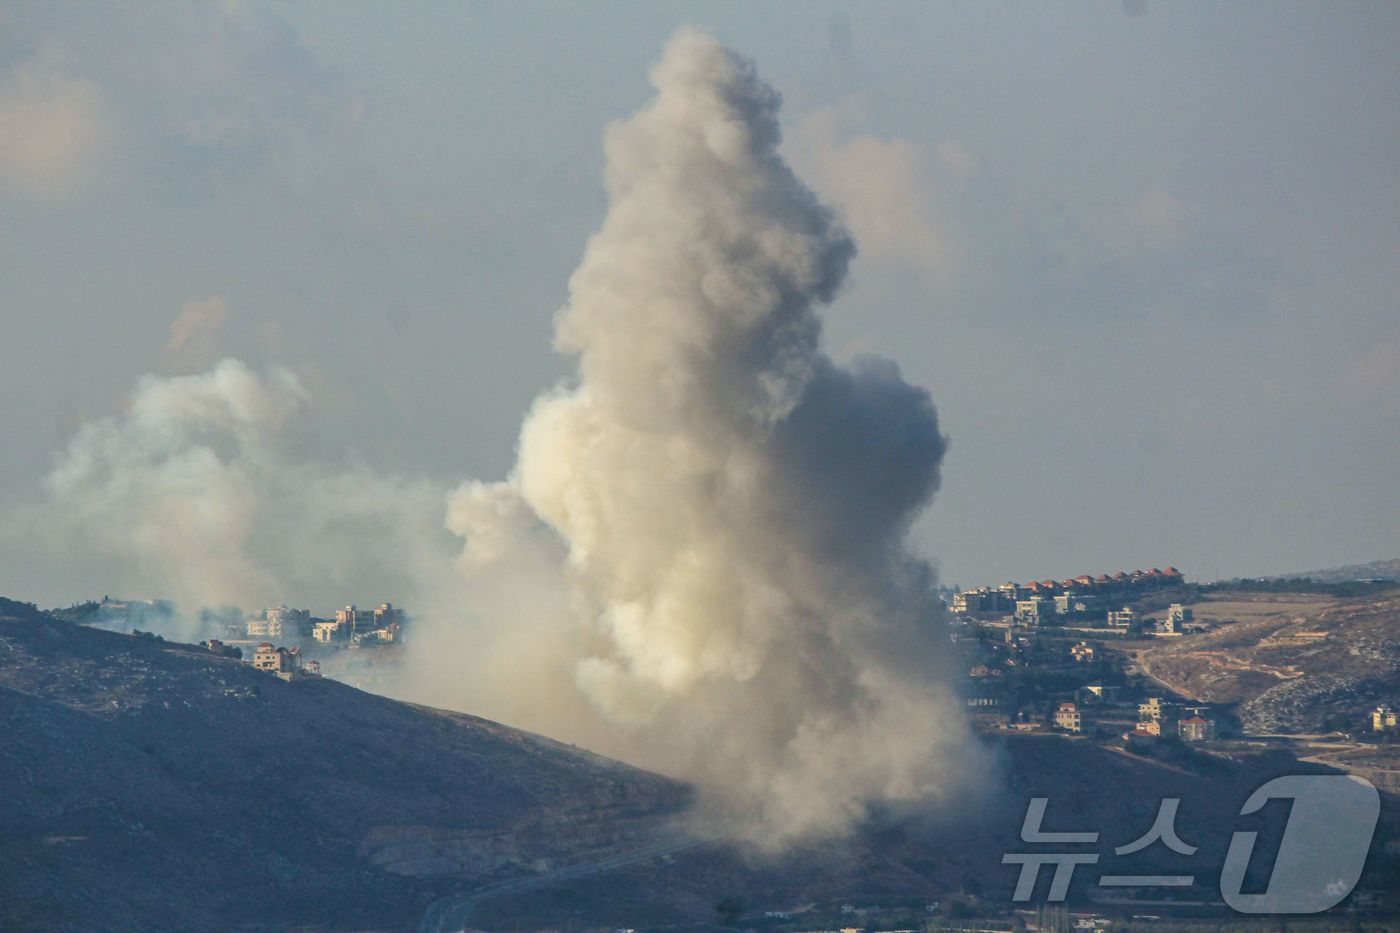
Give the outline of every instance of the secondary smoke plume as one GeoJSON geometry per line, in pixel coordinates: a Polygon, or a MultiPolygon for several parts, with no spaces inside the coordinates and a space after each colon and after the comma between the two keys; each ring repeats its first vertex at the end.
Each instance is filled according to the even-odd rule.
{"type": "MultiPolygon", "coordinates": [[[[174,377],[143,376],[123,414],[90,422],[77,433],[45,482],[46,500],[13,523],[34,546],[50,550],[57,559],[97,568],[92,576],[125,595],[169,597],[188,613],[209,606],[267,607],[298,597],[334,607],[349,592],[402,592],[416,569],[432,566],[434,544],[442,547],[441,491],[426,483],[381,476],[365,469],[301,463],[288,456],[279,441],[308,399],[295,375],[281,369],[262,376],[237,360],[226,360],[205,374],[174,377]]],[[[185,618],[191,631],[170,633],[198,635],[194,618],[185,618]]]]}
{"type": "MultiPolygon", "coordinates": [[[[928,394],[903,382],[893,363],[871,359],[845,370],[822,353],[816,305],[832,299],[855,249],[843,228],[779,157],[778,96],[745,62],[706,36],[686,30],[673,39],[651,77],[658,97],[633,118],[610,126],[605,139],[609,212],[571,281],[570,303],[557,317],[557,346],[579,357],[577,383],[540,398],[522,427],[517,468],[504,484],[467,483],[452,496],[448,525],[467,540],[460,567],[473,582],[482,625],[463,640],[477,664],[453,655],[463,695],[515,722],[583,739],[629,758],[692,778],[766,839],[844,828],[872,801],[937,796],[967,772],[969,744],[945,674],[945,628],[930,592],[931,572],[904,544],[911,520],[937,489],[944,444],[928,394]]],[[[428,665],[421,672],[437,690],[450,690],[428,665]]]]}

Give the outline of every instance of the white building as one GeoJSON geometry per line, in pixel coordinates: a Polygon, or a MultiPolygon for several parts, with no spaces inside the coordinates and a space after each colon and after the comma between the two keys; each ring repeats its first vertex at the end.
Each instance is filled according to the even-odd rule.
{"type": "Polygon", "coordinates": [[[348,638],[348,632],[345,623],[338,621],[321,621],[314,624],[312,631],[313,638],[319,642],[328,643],[348,638]]]}
{"type": "Polygon", "coordinates": [[[1177,631],[1184,623],[1192,621],[1194,617],[1193,611],[1179,603],[1169,605],[1167,616],[1167,621],[1171,623],[1177,631]]]}
{"type": "Polygon", "coordinates": [[[1126,629],[1132,627],[1138,620],[1137,614],[1129,606],[1124,606],[1120,611],[1110,611],[1107,615],[1107,622],[1110,627],[1126,629]]]}

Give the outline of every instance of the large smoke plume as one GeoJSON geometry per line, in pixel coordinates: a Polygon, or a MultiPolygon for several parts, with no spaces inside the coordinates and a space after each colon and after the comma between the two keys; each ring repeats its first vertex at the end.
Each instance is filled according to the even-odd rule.
{"type": "Polygon", "coordinates": [[[570,302],[557,319],[557,345],[579,359],[577,385],[541,397],[522,428],[517,468],[505,484],[467,484],[451,498],[450,526],[466,538],[463,569],[480,581],[511,575],[523,550],[562,587],[531,586],[532,607],[512,606],[509,588],[487,618],[493,634],[476,645],[486,663],[500,665],[482,700],[511,696],[510,717],[550,729],[556,710],[583,707],[607,724],[594,739],[634,759],[696,778],[773,835],[842,827],[872,799],[921,797],[950,787],[967,764],[964,728],[946,684],[945,631],[930,591],[931,573],[904,544],[911,520],[937,489],[944,444],[928,394],[902,381],[894,364],[873,359],[844,370],[822,353],[816,305],[832,299],[855,249],[842,227],[791,172],[778,153],[778,95],[742,60],[705,35],[683,31],[651,75],[658,94],[650,106],[606,132],[608,214],[571,281],[570,302]],[[568,649],[539,655],[530,646],[544,641],[568,649]]]}
{"type": "Polygon", "coordinates": [[[447,497],[447,527],[466,542],[455,560],[440,558],[443,493],[425,484],[299,464],[280,453],[275,437],[303,400],[300,385],[284,372],[262,377],[230,360],[206,375],[144,381],[128,414],[84,428],[51,478],[45,514],[155,587],[187,604],[308,599],[369,566],[400,568],[419,611],[401,695],[504,719],[697,781],[711,807],[767,841],[846,828],[874,802],[944,797],[971,771],[972,748],[948,676],[947,637],[928,566],[905,547],[910,522],[936,491],[945,443],[927,393],[904,382],[892,362],[869,359],[844,369],[822,353],[817,308],[836,294],[855,249],[841,224],[792,173],[779,155],[778,98],[748,64],[706,36],[686,30],[673,39],[652,75],[656,99],[606,132],[608,214],[570,283],[570,302],[557,318],[557,346],[579,360],[576,380],[539,398],[522,427],[517,467],[504,483],[466,483],[447,497]],[[347,553],[333,542],[355,540],[356,527],[381,544],[347,553]]]}

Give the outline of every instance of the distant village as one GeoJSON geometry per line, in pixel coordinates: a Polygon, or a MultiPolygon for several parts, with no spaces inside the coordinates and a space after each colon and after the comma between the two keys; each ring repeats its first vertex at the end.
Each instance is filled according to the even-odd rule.
{"type": "MultiPolygon", "coordinates": [[[[1174,599],[1186,583],[1182,571],[1172,567],[1022,583],[1012,582],[955,591],[950,598],[954,640],[966,665],[964,691],[971,720],[983,731],[1055,732],[1112,742],[1137,752],[1150,753],[1161,743],[1197,745],[1238,736],[1238,726],[1226,709],[1177,697],[1139,669],[1137,654],[1153,640],[1183,638],[1209,630],[1214,622],[1197,620],[1191,608],[1174,599]]],[[[1386,705],[1362,713],[1377,736],[1400,733],[1395,710],[1386,705]]]]}
{"type": "Polygon", "coordinates": [[[1083,575],[1072,579],[1035,581],[1024,584],[1009,582],[996,586],[959,591],[953,598],[952,611],[960,615],[979,616],[1010,614],[1015,623],[1033,626],[1071,622],[1137,633],[1150,622],[1152,634],[1178,634],[1191,618],[1191,612],[1178,604],[1170,606],[1163,620],[1141,620],[1128,603],[1154,591],[1185,584],[1184,574],[1173,566],[1164,571],[1156,568],[1149,571],[1119,572],[1113,575],[1083,575]]]}
{"type": "Polygon", "coordinates": [[[373,609],[359,609],[353,604],[336,611],[333,619],[315,618],[309,610],[290,608],[284,605],[261,611],[241,622],[221,622],[224,638],[211,638],[199,644],[217,653],[247,660],[255,668],[288,680],[321,675],[321,661],[308,656],[299,644],[287,648],[274,643],[310,639],[313,646],[321,651],[343,648],[370,648],[402,644],[406,615],[401,609],[386,602],[373,609]],[[245,646],[251,650],[251,658],[245,650],[245,646]]]}

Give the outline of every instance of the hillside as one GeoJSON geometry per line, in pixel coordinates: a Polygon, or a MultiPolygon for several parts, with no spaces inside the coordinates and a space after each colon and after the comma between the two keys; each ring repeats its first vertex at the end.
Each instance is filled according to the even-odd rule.
{"type": "Polygon", "coordinates": [[[571,859],[595,858],[654,840],[690,796],[685,786],[546,739],[476,718],[398,703],[329,680],[283,681],[202,649],[86,628],[46,618],[22,603],[0,603],[0,780],[7,802],[0,814],[0,929],[171,930],[283,929],[303,923],[314,929],[412,929],[426,904],[456,882],[503,877],[571,859]]]}
{"type": "Polygon", "coordinates": [[[1375,561],[1368,563],[1316,570],[1296,572],[1283,575],[1285,579],[1303,578],[1321,582],[1342,582],[1360,580],[1400,580],[1400,558],[1395,559],[1375,561]]]}
{"type": "Polygon", "coordinates": [[[1400,703],[1400,590],[1392,589],[1370,596],[1341,598],[1309,593],[1216,593],[1191,605],[1198,619],[1222,622],[1209,633],[1167,642],[1144,651],[1140,659],[1146,671],[1182,694],[1213,703],[1235,703],[1244,730],[1254,733],[1305,733],[1337,728],[1348,730],[1360,728],[1362,714],[1379,703],[1400,703]]]}
{"type": "MultiPolygon", "coordinates": [[[[472,926],[487,930],[556,928],[564,922],[606,918],[615,927],[646,928],[714,919],[712,904],[725,895],[741,900],[757,928],[784,932],[853,926],[839,911],[842,904],[883,908],[871,929],[923,928],[929,902],[954,915],[978,904],[1009,907],[1019,868],[1002,863],[1004,853],[1054,850],[1097,851],[1099,864],[1075,873],[1070,899],[1087,906],[1104,894],[1093,882],[1101,874],[1192,873],[1199,884],[1172,894],[1188,901],[1219,902],[1217,879],[1231,832],[1247,825],[1276,841],[1278,823],[1245,821],[1237,815],[1247,794],[1275,775],[1320,770],[1283,754],[1254,756],[1236,762],[1181,749],[1153,759],[1054,735],[1010,735],[989,741],[1000,764],[983,797],[930,816],[886,814],[849,838],[811,844],[775,857],[737,846],[708,846],[681,852],[667,859],[636,864],[610,874],[605,885],[587,878],[482,902],[470,914],[472,926]],[[1201,848],[1193,858],[1180,857],[1159,844],[1132,856],[1117,856],[1113,849],[1138,838],[1152,825],[1161,799],[1182,799],[1175,825],[1182,839],[1201,848]],[[1099,841],[1092,845],[1028,845],[1019,838],[1028,799],[1048,797],[1044,828],[1051,831],[1099,831],[1099,841]],[[764,911],[810,907],[790,924],[760,924],[764,911]]],[[[1395,835],[1394,798],[1387,798],[1365,887],[1394,890],[1394,862],[1379,855],[1380,846],[1395,835]]],[[[1038,897],[1045,897],[1049,871],[1037,884],[1038,897]]],[[[1159,901],[1152,913],[1169,911],[1159,901]]]]}
{"type": "MultiPolygon", "coordinates": [[[[21,603],[0,604],[0,776],[8,804],[0,813],[0,930],[393,930],[458,928],[466,918],[482,930],[713,924],[722,899],[742,901],[749,916],[811,903],[838,916],[842,902],[904,906],[918,919],[930,900],[982,897],[988,905],[1007,905],[1019,869],[1002,863],[1002,853],[1026,850],[1018,835],[1029,798],[1050,797],[1048,829],[1101,831],[1099,872],[1178,871],[1182,859],[1160,848],[1120,860],[1111,850],[1147,830],[1163,796],[1184,799],[1176,828],[1202,851],[1192,866],[1203,885],[1180,894],[1206,902],[1241,802],[1274,774],[1317,769],[1280,754],[1224,759],[1176,747],[1149,758],[1062,737],[1010,735],[988,741],[996,763],[978,799],[956,801],[941,814],[877,813],[851,838],[817,841],[775,856],[727,839],[694,846],[676,822],[691,800],[687,787],[568,746],[469,716],[398,703],[327,679],[287,683],[205,650],[59,622],[21,603]]],[[[1076,880],[1075,897],[1092,897],[1092,872],[1076,880]]]]}

